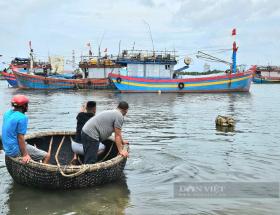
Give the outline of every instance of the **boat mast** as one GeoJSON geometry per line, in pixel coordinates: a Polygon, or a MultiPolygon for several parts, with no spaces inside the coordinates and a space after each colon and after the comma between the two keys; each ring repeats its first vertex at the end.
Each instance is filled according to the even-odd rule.
{"type": "Polygon", "coordinates": [[[232,73],[236,73],[237,69],[236,62],[236,55],[238,48],[236,45],[236,40],[235,42],[236,38],[236,30],[235,27],[232,31],[232,35],[234,40],[233,45],[232,61],[232,73]]]}
{"type": "Polygon", "coordinates": [[[75,50],[72,50],[72,67],[74,71],[76,66],[75,55],[75,50]]]}
{"type": "Polygon", "coordinates": [[[91,47],[91,43],[89,43],[91,42],[87,43],[88,49],[89,47],[89,51],[88,54],[90,58],[92,55],[93,55],[91,47]]]}
{"type": "Polygon", "coordinates": [[[121,41],[120,39],[119,44],[118,57],[119,58],[120,57],[121,47],[121,41]]]}
{"type": "Polygon", "coordinates": [[[154,44],[151,30],[149,23],[144,20],[143,21],[148,27],[150,37],[152,44],[153,50],[153,54],[155,54],[154,44]]]}
{"type": "Polygon", "coordinates": [[[98,48],[98,52],[99,52],[98,56],[100,59],[101,55],[101,46],[105,33],[105,31],[104,31],[101,38],[98,48]]]}
{"type": "Polygon", "coordinates": [[[31,41],[29,41],[30,55],[30,69],[28,73],[33,73],[33,69],[34,65],[33,66],[34,62],[34,58],[32,46],[31,41]]]}

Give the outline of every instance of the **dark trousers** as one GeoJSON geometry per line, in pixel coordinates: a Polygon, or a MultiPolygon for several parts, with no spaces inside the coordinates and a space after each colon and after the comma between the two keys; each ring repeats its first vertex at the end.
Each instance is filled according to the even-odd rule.
{"type": "Polygon", "coordinates": [[[84,152],[84,164],[94,164],[97,160],[97,154],[99,146],[99,141],[92,138],[86,134],[82,131],[81,134],[81,138],[83,146],[84,152]]]}

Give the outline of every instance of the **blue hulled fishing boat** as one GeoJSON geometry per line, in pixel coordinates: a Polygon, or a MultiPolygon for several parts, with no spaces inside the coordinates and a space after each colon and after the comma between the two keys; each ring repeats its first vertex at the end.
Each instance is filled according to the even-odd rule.
{"type": "Polygon", "coordinates": [[[0,72],[3,78],[7,81],[10,86],[14,87],[18,87],[17,81],[14,74],[13,74],[12,70],[8,68],[9,69],[4,69],[4,70],[0,72]]]}
{"type": "Polygon", "coordinates": [[[31,41],[29,42],[30,54],[30,58],[22,58],[16,57],[10,62],[10,66],[2,71],[1,70],[1,75],[2,75],[4,79],[6,79],[9,85],[13,87],[18,87],[18,82],[15,75],[13,74],[12,67],[15,67],[20,71],[24,73],[27,73],[31,71],[31,70],[36,74],[42,74],[48,72],[46,71],[51,69],[51,67],[50,63],[46,62],[39,61],[35,61],[33,55],[33,50],[31,47],[31,41]]]}
{"type": "Polygon", "coordinates": [[[259,84],[266,83],[264,84],[275,83],[280,83],[280,67],[278,66],[257,66],[256,71],[253,77],[253,82],[259,84]]]}
{"type": "MultiPolygon", "coordinates": [[[[109,76],[111,80],[120,92],[181,92],[185,93],[198,92],[206,93],[219,92],[248,92],[250,88],[253,73],[255,72],[256,67],[254,66],[246,71],[239,71],[236,64],[236,58],[237,48],[236,43],[234,40],[232,51],[232,63],[227,63],[231,69],[219,74],[204,75],[189,77],[184,77],[181,71],[188,68],[190,61],[185,59],[186,66],[178,70],[174,70],[174,66],[177,62],[175,52],[162,51],[164,52],[151,51],[151,52],[139,50],[127,50],[123,51],[121,56],[115,61],[125,67],[117,73],[110,73],[109,76]]],[[[234,28],[233,35],[237,33],[234,28]]]]}
{"type": "Polygon", "coordinates": [[[58,74],[48,75],[46,76],[20,72],[17,67],[12,67],[13,71],[14,74],[18,82],[18,86],[21,88],[30,89],[102,89],[107,88],[109,82],[108,78],[101,79],[76,77],[70,74],[58,74]]]}

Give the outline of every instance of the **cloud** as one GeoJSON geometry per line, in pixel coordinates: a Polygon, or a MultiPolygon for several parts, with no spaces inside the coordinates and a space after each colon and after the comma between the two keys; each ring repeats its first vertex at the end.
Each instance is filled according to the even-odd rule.
{"type": "Polygon", "coordinates": [[[171,49],[177,49],[179,55],[185,55],[207,47],[218,48],[231,48],[232,41],[231,32],[233,27],[237,27],[237,41],[240,48],[238,54],[243,57],[238,58],[239,62],[251,64],[257,59],[261,62],[267,62],[267,59],[271,59],[276,63],[280,64],[280,57],[278,53],[280,46],[280,34],[279,30],[280,16],[280,1],[276,0],[198,0],[194,1],[190,0],[139,0],[135,1],[125,0],[105,0],[101,1],[95,0],[85,0],[81,2],[74,0],[62,1],[50,0],[46,1],[30,0],[13,0],[9,1],[0,1],[0,5],[3,9],[0,14],[0,26],[1,30],[0,39],[2,41],[0,53],[7,56],[20,56],[24,57],[28,55],[28,41],[32,40],[37,55],[45,56],[50,53],[70,56],[73,49],[79,54],[85,50],[84,44],[91,42],[95,50],[100,43],[102,35],[105,32],[101,48],[107,47],[110,52],[117,53],[120,39],[122,48],[131,48],[134,40],[138,49],[151,49],[152,46],[148,28],[143,19],[150,25],[155,48],[160,50],[171,49]]]}
{"type": "Polygon", "coordinates": [[[155,6],[155,2],[154,4],[153,0],[139,0],[139,3],[146,6],[150,7],[154,7],[155,6]]]}
{"type": "Polygon", "coordinates": [[[192,26],[197,28],[217,26],[234,23],[239,24],[253,20],[262,20],[266,18],[270,17],[274,15],[279,18],[280,6],[280,2],[276,0],[272,1],[264,0],[237,0],[233,1],[229,0],[198,0],[196,1],[187,0],[183,1],[180,1],[180,7],[175,13],[173,17],[173,23],[179,26],[185,25],[186,23],[192,26]]]}

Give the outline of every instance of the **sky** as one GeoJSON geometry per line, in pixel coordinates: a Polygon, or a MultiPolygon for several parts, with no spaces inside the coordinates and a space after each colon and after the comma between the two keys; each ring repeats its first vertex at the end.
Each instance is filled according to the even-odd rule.
{"type": "MultiPolygon", "coordinates": [[[[233,40],[231,33],[233,27],[237,29],[236,41],[238,46],[237,63],[249,65],[260,64],[280,65],[280,0],[274,0],[153,0],[58,0],[0,0],[0,27],[1,31],[0,35],[1,47],[0,45],[1,62],[8,62],[14,57],[28,57],[29,47],[27,42],[32,41],[32,47],[38,59],[46,59],[48,55],[59,55],[71,60],[72,51],[75,50],[76,61],[79,61],[81,54],[86,54],[88,50],[87,43],[91,43],[95,55],[100,44],[102,52],[106,47],[109,54],[118,54],[119,44],[121,49],[131,49],[134,43],[135,49],[153,50],[153,44],[155,50],[176,50],[181,64],[183,58],[187,56],[192,58],[191,70],[202,70],[205,61],[196,58],[197,51],[201,50],[223,59],[230,61],[231,57],[231,51],[220,53],[220,49],[231,49],[233,40]]],[[[211,70],[219,66],[214,63],[211,70]]]]}

